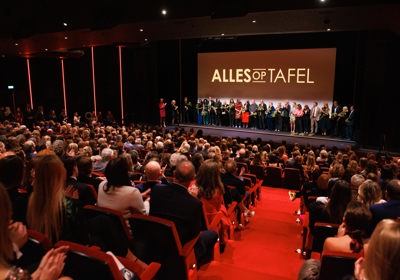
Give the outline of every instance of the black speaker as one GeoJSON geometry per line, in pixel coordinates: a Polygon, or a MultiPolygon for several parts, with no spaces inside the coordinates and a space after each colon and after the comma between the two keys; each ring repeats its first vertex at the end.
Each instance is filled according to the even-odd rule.
{"type": "Polygon", "coordinates": [[[211,18],[215,19],[219,18],[238,17],[246,15],[248,12],[248,0],[213,0],[215,1],[211,1],[211,18]]]}

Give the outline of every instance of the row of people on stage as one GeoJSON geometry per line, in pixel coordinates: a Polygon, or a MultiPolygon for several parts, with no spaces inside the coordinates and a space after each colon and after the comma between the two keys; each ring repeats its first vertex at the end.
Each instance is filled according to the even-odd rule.
{"type": "MultiPolygon", "coordinates": [[[[241,128],[264,129],[272,131],[277,131],[290,132],[291,134],[310,135],[314,134],[329,135],[345,138],[353,140],[355,112],[353,105],[349,107],[345,106],[340,106],[336,100],[330,109],[327,102],[321,106],[315,100],[312,106],[302,104],[294,102],[277,102],[276,105],[272,102],[267,103],[262,100],[257,104],[255,100],[242,102],[239,98],[235,102],[232,97],[229,102],[210,98],[202,99],[200,97],[194,107],[196,113],[195,115],[197,124],[206,125],[227,126],[241,128]]],[[[191,111],[193,106],[189,100],[185,96],[181,111],[174,100],[171,103],[171,107],[172,124],[177,124],[180,118],[178,113],[182,113],[182,123],[191,123],[191,111]]],[[[165,118],[166,114],[165,109],[167,105],[163,100],[160,103],[160,125],[165,126],[165,118]]]]}

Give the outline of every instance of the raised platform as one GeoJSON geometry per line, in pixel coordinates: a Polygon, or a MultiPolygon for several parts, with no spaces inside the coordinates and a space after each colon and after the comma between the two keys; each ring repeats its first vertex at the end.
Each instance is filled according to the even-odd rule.
{"type": "Polygon", "coordinates": [[[305,145],[309,144],[312,146],[317,146],[324,145],[329,148],[331,148],[335,146],[340,149],[343,149],[347,146],[355,146],[357,143],[353,141],[335,137],[316,135],[312,136],[306,135],[292,135],[287,132],[276,132],[272,131],[248,128],[236,128],[221,126],[186,124],[180,124],[179,127],[183,128],[187,131],[191,129],[197,131],[201,129],[203,131],[203,135],[208,135],[226,137],[235,137],[255,139],[260,138],[262,141],[280,143],[285,140],[287,144],[292,144],[297,143],[301,145],[305,145]]]}

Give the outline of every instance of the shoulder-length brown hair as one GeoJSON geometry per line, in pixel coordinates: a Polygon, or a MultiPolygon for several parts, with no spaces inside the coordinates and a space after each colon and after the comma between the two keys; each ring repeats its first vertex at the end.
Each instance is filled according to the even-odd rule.
{"type": "Polygon", "coordinates": [[[13,259],[14,255],[12,244],[11,240],[10,240],[8,227],[10,223],[12,216],[12,209],[10,200],[7,192],[2,183],[0,183],[0,211],[1,215],[0,222],[0,264],[4,266],[13,259]]]}
{"type": "Polygon", "coordinates": [[[206,160],[200,167],[196,177],[196,184],[199,188],[199,197],[203,197],[206,199],[211,199],[218,189],[224,194],[224,187],[220,177],[220,170],[218,166],[218,163],[213,160],[206,160]]]}
{"type": "Polygon", "coordinates": [[[62,222],[64,207],[64,189],[66,177],[66,172],[63,163],[59,157],[55,155],[43,155],[35,159],[34,164],[34,169],[33,192],[30,197],[28,204],[27,219],[28,226],[32,229],[47,235],[47,236],[51,242],[55,242],[60,238],[62,226],[62,222]]]}

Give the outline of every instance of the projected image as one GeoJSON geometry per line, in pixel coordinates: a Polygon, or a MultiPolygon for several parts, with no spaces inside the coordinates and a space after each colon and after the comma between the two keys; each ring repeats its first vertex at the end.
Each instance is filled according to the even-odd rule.
{"type": "Polygon", "coordinates": [[[333,95],[336,53],[336,48],[322,48],[318,49],[303,49],[233,52],[205,53],[198,53],[198,97],[203,99],[210,97],[228,101],[232,98],[244,101],[255,99],[257,103],[261,100],[275,103],[288,101],[311,105],[316,101],[320,104],[328,103],[331,107],[333,95]]]}

